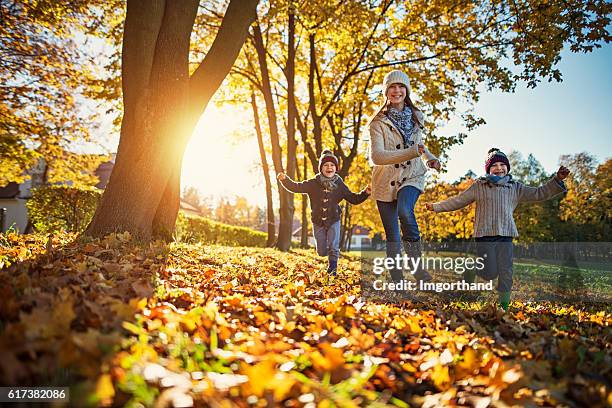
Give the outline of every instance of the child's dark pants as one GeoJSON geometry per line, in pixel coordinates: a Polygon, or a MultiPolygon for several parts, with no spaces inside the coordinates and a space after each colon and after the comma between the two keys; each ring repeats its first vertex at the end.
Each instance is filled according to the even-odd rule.
{"type": "Polygon", "coordinates": [[[513,284],[513,250],[512,237],[502,236],[486,236],[476,238],[477,256],[484,258],[484,269],[477,271],[478,275],[485,280],[492,280],[498,278],[498,292],[510,292],[513,284]]]}

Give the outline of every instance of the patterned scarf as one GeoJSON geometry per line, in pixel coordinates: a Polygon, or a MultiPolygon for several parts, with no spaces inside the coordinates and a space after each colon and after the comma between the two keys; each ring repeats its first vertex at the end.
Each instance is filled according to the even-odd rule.
{"type": "Polygon", "coordinates": [[[338,174],[335,174],[331,177],[327,177],[320,173],[319,174],[319,178],[318,176],[319,181],[324,188],[331,191],[335,190],[338,186],[338,182],[340,178],[338,174]]]}
{"type": "Polygon", "coordinates": [[[412,133],[414,129],[414,123],[412,115],[412,111],[410,107],[406,106],[402,111],[390,106],[386,114],[386,115],[392,123],[400,132],[403,138],[405,144],[408,145],[411,138],[412,133]]]}

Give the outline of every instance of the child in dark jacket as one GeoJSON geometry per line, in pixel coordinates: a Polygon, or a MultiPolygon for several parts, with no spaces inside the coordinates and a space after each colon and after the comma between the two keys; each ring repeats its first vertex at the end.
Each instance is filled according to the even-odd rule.
{"type": "Polygon", "coordinates": [[[283,173],[278,173],[277,178],[283,187],[290,192],[308,194],[311,210],[311,219],[313,226],[313,231],[318,255],[328,257],[328,273],[332,276],[336,276],[340,242],[340,223],[341,209],[339,204],[343,199],[354,205],[364,202],[370,196],[370,185],[358,194],[350,191],[340,176],[336,174],[338,166],[338,160],[330,150],[324,150],[319,159],[319,173],[313,178],[300,182],[293,181],[283,173]]]}
{"type": "MultiPolygon", "coordinates": [[[[485,163],[486,176],[477,179],[469,188],[458,195],[437,203],[426,203],[426,208],[431,211],[439,212],[454,211],[476,202],[474,233],[478,255],[485,259],[483,270],[477,273],[485,280],[498,279],[498,294],[500,306],[507,312],[510,301],[510,293],[513,282],[513,238],[518,237],[518,231],[512,214],[520,202],[545,201],[567,190],[563,181],[569,174],[569,170],[561,165],[556,174],[540,187],[530,187],[513,180],[510,174],[510,164],[506,155],[498,149],[491,148],[485,163]]],[[[473,282],[476,274],[466,272],[464,279],[468,282],[473,282]]]]}

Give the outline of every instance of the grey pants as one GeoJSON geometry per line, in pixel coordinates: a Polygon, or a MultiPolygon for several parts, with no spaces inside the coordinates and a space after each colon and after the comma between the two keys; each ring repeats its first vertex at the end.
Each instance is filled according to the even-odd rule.
{"type": "Polygon", "coordinates": [[[510,292],[513,284],[513,250],[512,237],[498,236],[488,236],[475,238],[477,250],[477,257],[484,257],[484,269],[477,271],[478,275],[485,280],[492,280],[498,278],[498,292],[510,292]]]}
{"type": "Polygon", "coordinates": [[[313,224],[313,233],[315,240],[317,254],[320,256],[328,256],[329,261],[337,261],[339,257],[340,233],[340,219],[328,227],[313,224]]]}

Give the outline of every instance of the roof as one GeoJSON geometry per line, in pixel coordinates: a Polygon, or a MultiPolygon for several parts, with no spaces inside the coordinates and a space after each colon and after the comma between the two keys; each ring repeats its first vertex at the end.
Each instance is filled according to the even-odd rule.
{"type": "Polygon", "coordinates": [[[15,198],[19,195],[20,189],[19,191],[19,186],[16,182],[11,182],[4,187],[0,187],[0,199],[10,199],[15,198]]]}
{"type": "Polygon", "coordinates": [[[181,199],[180,202],[180,209],[191,212],[199,214],[201,214],[201,210],[192,205],[181,199]]]}

